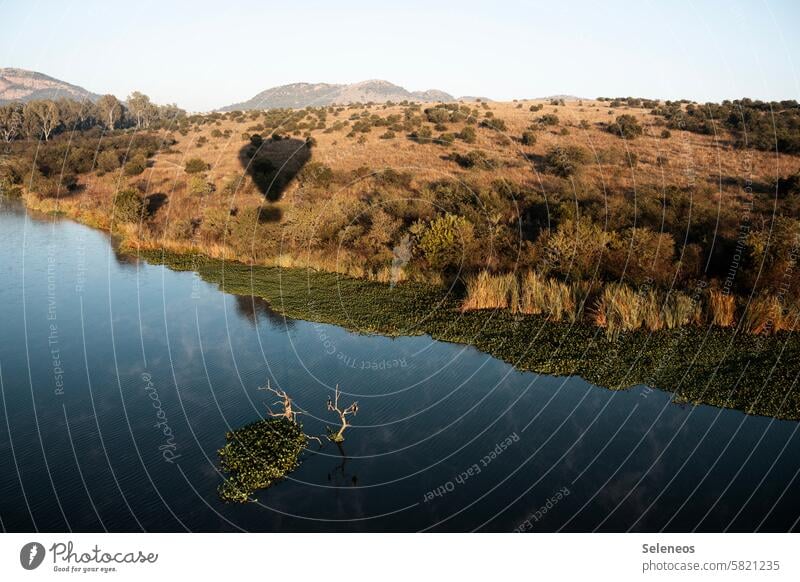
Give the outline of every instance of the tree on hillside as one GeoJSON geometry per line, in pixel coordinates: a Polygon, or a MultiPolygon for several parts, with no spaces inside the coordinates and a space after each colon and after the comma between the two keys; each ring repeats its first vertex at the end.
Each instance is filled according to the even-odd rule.
{"type": "Polygon", "coordinates": [[[150,123],[151,117],[154,112],[154,108],[148,96],[138,91],[134,91],[127,99],[127,103],[130,113],[136,121],[136,128],[148,127],[150,123]]]}
{"type": "Polygon", "coordinates": [[[16,137],[22,131],[23,125],[23,106],[19,103],[11,103],[0,106],[0,135],[4,141],[8,143],[16,137]]]}
{"type": "Polygon", "coordinates": [[[123,106],[114,95],[107,94],[102,96],[97,102],[97,106],[104,124],[109,131],[113,130],[116,124],[121,120],[123,113],[123,106]]]}
{"type": "Polygon", "coordinates": [[[54,101],[31,101],[25,105],[23,112],[26,125],[32,137],[38,138],[41,137],[48,141],[50,136],[55,128],[60,124],[60,117],[59,110],[54,101]]]}

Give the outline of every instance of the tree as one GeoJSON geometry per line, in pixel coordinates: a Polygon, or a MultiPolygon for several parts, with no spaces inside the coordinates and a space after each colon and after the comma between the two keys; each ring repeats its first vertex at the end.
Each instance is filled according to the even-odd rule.
{"type": "Polygon", "coordinates": [[[0,106],[0,134],[5,142],[9,142],[22,132],[23,125],[23,106],[19,103],[10,103],[5,105],[0,106]]]}
{"type": "Polygon", "coordinates": [[[148,96],[138,91],[134,91],[127,99],[128,108],[131,114],[136,121],[136,128],[149,127],[151,116],[153,113],[153,106],[148,96]]]}
{"type": "Polygon", "coordinates": [[[52,101],[31,101],[25,105],[23,112],[27,126],[32,133],[32,137],[41,137],[48,141],[50,136],[55,128],[60,124],[60,116],[58,106],[52,101]]]}
{"type": "Polygon", "coordinates": [[[293,406],[293,400],[289,397],[285,391],[271,387],[269,380],[268,379],[267,386],[257,388],[260,390],[271,392],[280,398],[280,400],[272,404],[281,404],[283,407],[283,412],[278,413],[274,413],[269,406],[267,408],[270,417],[282,417],[296,424],[296,415],[304,412],[303,411],[294,409],[293,406]]]}
{"type": "Polygon", "coordinates": [[[339,417],[341,424],[339,430],[335,433],[331,432],[330,437],[329,435],[330,440],[336,443],[340,443],[344,441],[344,432],[350,425],[347,420],[347,416],[352,415],[356,415],[358,411],[358,403],[354,402],[347,407],[342,409],[339,404],[340,391],[337,383],[335,390],[335,395],[334,399],[328,398],[327,407],[328,410],[336,413],[339,417]]]}
{"type": "Polygon", "coordinates": [[[102,96],[97,102],[97,106],[102,120],[108,130],[112,131],[117,123],[121,120],[123,113],[123,106],[115,96],[110,94],[102,96]]]}

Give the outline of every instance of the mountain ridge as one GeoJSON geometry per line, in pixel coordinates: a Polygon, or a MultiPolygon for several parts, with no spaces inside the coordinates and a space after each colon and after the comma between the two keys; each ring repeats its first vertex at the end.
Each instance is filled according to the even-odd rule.
{"type": "Polygon", "coordinates": [[[55,99],[61,97],[66,97],[80,100],[87,99],[95,101],[101,96],[84,88],[36,71],[12,67],[0,68],[0,104],[15,101],[25,102],[40,99],[55,99]]]}
{"type": "Polygon", "coordinates": [[[219,108],[220,112],[240,110],[280,108],[300,108],[311,106],[343,105],[351,103],[417,101],[429,103],[438,102],[453,102],[461,99],[474,100],[479,98],[457,98],[447,92],[437,89],[429,89],[421,91],[410,91],[400,86],[381,79],[371,79],[349,84],[312,83],[304,82],[294,83],[273,87],[260,92],[250,99],[219,108]]]}

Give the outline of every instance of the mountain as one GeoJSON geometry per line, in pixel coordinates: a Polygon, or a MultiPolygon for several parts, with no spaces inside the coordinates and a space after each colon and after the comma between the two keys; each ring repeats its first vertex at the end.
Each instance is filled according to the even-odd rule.
{"type": "Polygon", "coordinates": [[[0,103],[12,101],[29,101],[39,99],[52,99],[62,97],[80,100],[84,99],[97,100],[100,96],[85,89],[37,72],[14,68],[0,68],[0,103]]]}
{"type": "Polygon", "coordinates": [[[433,89],[413,92],[384,80],[369,80],[353,84],[297,83],[271,88],[261,92],[249,100],[223,107],[220,111],[278,108],[302,108],[308,106],[322,106],[362,102],[410,101],[433,102],[441,102],[456,101],[453,96],[445,92],[433,89]]]}

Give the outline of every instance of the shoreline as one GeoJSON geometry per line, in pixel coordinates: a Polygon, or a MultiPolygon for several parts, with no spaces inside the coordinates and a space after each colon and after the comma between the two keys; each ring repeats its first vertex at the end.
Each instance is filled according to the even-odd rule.
{"type": "MultiPolygon", "coordinates": [[[[461,311],[461,298],[443,289],[411,281],[395,286],[307,268],[251,265],[229,259],[212,258],[200,253],[179,253],[165,249],[140,249],[122,236],[118,251],[178,271],[194,271],[204,281],[216,284],[222,292],[263,298],[276,312],[294,319],[337,325],[354,332],[389,336],[429,335],[432,339],[471,346],[520,370],[557,376],[580,376],[588,382],[610,390],[622,390],[641,385],[671,393],[675,402],[710,405],[783,420],[800,420],[800,391],[791,389],[800,371],[800,338],[788,331],[768,336],[756,336],[724,328],[687,326],[658,332],[628,331],[609,341],[600,327],[585,323],[552,322],[541,316],[513,314],[505,310],[461,311]],[[749,370],[746,378],[739,378],[743,369],[749,370]]],[[[64,211],[58,214],[85,226],[106,231],[114,238],[120,235],[64,211]]],[[[38,208],[23,195],[21,202],[27,209],[47,213],[53,210],[38,208]]]]}

